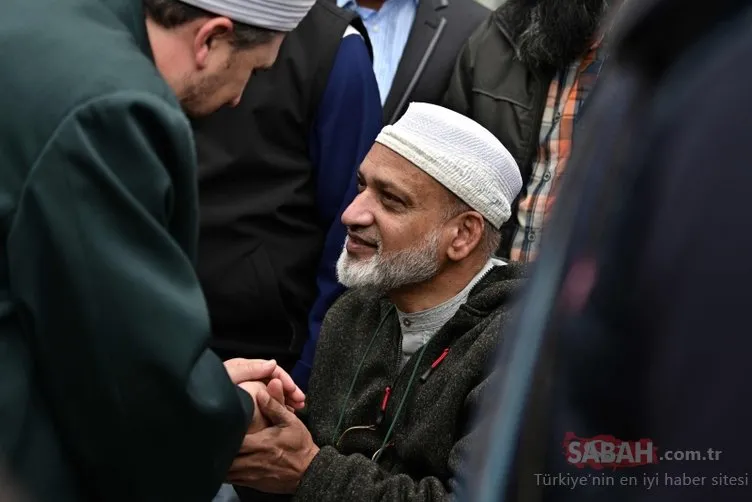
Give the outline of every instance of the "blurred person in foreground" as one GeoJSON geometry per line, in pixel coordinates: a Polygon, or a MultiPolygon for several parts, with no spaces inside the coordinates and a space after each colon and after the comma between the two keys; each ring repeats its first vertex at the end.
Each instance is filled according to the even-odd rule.
{"type": "Polygon", "coordinates": [[[273,426],[248,436],[230,474],[231,481],[264,491],[292,495],[296,501],[418,501],[443,500],[452,493],[462,455],[474,432],[467,428],[469,411],[483,394],[490,360],[523,279],[521,266],[508,265],[492,256],[499,239],[498,229],[510,215],[510,205],[522,184],[516,164],[502,144],[481,126],[465,117],[435,105],[415,103],[395,125],[384,127],[358,172],[359,194],[341,217],[349,232],[337,267],[339,280],[350,289],[334,305],[324,320],[312,373],[305,423],[285,407],[259,393],[259,405],[273,426]]]}
{"type": "Polygon", "coordinates": [[[549,240],[536,265],[543,272],[532,276],[519,328],[508,332],[519,349],[509,353],[510,362],[524,358],[525,365],[502,365],[519,371],[500,371],[501,397],[494,415],[489,415],[490,435],[482,438],[494,453],[478,458],[480,477],[468,485],[480,491],[468,501],[568,501],[690,502],[750,500],[750,464],[752,409],[750,320],[752,235],[749,231],[749,202],[752,192],[748,142],[752,128],[752,68],[739,62],[752,60],[752,6],[747,1],[719,0],[708,4],[676,0],[625,1],[623,17],[614,33],[610,60],[589,109],[572,161],[572,173],[556,209],[549,240]],[[612,478],[612,484],[544,485],[541,474],[612,478]],[[510,473],[496,468],[513,453],[510,473]],[[521,436],[508,425],[522,423],[521,436]],[[506,438],[519,436],[517,450],[506,438]],[[525,404],[511,397],[528,394],[525,404]],[[531,496],[537,484],[543,498],[531,496]],[[497,483],[501,492],[486,489],[497,483]]]}
{"type": "Polygon", "coordinates": [[[202,115],[238,101],[252,71],[272,65],[283,37],[305,16],[313,0],[68,0],[5,0],[0,18],[0,43],[3,47],[0,106],[0,208],[2,241],[0,266],[0,451],[7,456],[10,473],[32,500],[61,502],[91,500],[210,500],[220,485],[250,423],[258,427],[263,422],[251,398],[271,378],[278,378],[271,393],[299,408],[304,396],[274,362],[234,361],[225,365],[208,349],[209,319],[194,268],[197,231],[196,163],[192,133],[185,114],[202,115]]]}
{"type": "Polygon", "coordinates": [[[599,29],[610,4],[609,0],[506,0],[471,36],[458,58],[443,105],[475,120],[494,134],[509,150],[520,167],[524,185],[519,197],[514,203],[512,215],[502,230],[502,241],[498,256],[528,263],[536,257],[541,243],[541,235],[569,160],[575,129],[587,99],[594,87],[606,55],[599,29]]]}

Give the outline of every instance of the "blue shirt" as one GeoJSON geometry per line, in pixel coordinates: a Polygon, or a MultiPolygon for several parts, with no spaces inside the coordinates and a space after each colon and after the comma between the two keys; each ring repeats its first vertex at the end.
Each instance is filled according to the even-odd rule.
{"type": "Polygon", "coordinates": [[[382,106],[386,101],[415,19],[419,0],[386,0],[378,11],[358,6],[355,0],[337,0],[337,6],[356,12],[364,22],[373,47],[374,57],[373,67],[378,85],[382,106]]]}
{"type": "Polygon", "coordinates": [[[366,45],[362,37],[353,29],[349,28],[347,33],[354,33],[343,38],[335,58],[310,136],[310,153],[317,181],[317,204],[321,226],[328,229],[317,277],[318,294],[309,316],[309,337],[300,359],[293,370],[292,375],[298,385],[305,391],[312,366],[321,323],[329,308],[344,290],[336,279],[336,262],[343,248],[347,229],[341,222],[341,215],[357,194],[356,172],[372,145],[382,126],[382,109],[379,99],[379,92],[366,45]]]}

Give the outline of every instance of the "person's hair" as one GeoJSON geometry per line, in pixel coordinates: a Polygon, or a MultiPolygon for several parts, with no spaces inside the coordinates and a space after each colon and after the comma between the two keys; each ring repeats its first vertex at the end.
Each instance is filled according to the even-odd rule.
{"type": "MultiPolygon", "coordinates": [[[[199,18],[208,17],[219,17],[218,15],[187,4],[179,0],[143,0],[146,15],[156,23],[167,29],[178,27],[199,18]]],[[[264,28],[244,24],[233,21],[234,28],[230,36],[230,43],[237,49],[250,49],[269,42],[280,32],[264,28]]]]}
{"type": "MultiPolygon", "coordinates": [[[[493,227],[488,220],[484,218],[484,231],[479,244],[481,252],[487,257],[495,255],[501,242],[501,235],[500,231],[493,227]]],[[[446,220],[453,218],[465,212],[474,211],[471,207],[455,195],[451,193],[450,202],[446,208],[444,216],[446,220]]]]}

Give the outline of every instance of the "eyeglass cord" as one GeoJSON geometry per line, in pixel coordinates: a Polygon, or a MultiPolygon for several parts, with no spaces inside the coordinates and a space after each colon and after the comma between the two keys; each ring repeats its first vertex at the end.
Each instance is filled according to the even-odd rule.
{"type": "MultiPolygon", "coordinates": [[[[393,305],[388,312],[383,316],[369,343],[352,380],[338,420],[332,440],[333,445],[336,441],[343,422],[347,407],[359,375],[372,346],[386,321],[391,314],[396,310],[393,305]]],[[[381,446],[374,457],[374,461],[378,463],[381,454],[388,443],[393,433],[399,417],[409,395],[416,377],[418,369],[428,345],[427,343],[423,345],[408,382],[407,388],[398,406],[397,410],[383,441],[381,446]]]]}
{"type": "Polygon", "coordinates": [[[377,464],[379,459],[390,439],[398,420],[404,405],[411,391],[417,372],[419,366],[428,345],[426,342],[423,347],[415,364],[405,392],[402,398],[385,437],[379,450],[374,459],[377,464]]]}
{"type": "Polygon", "coordinates": [[[385,322],[396,308],[392,305],[388,312],[381,319],[377,328],[372,336],[364,354],[362,357],[350,386],[342,408],[334,434],[332,438],[332,444],[336,443],[339,432],[343,422],[347,407],[359,375],[372,346],[375,341],[385,322]]]}

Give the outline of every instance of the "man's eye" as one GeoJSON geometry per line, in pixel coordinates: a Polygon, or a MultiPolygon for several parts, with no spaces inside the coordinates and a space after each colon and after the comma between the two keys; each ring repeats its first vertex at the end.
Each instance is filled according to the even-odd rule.
{"type": "Polygon", "coordinates": [[[357,184],[357,190],[359,193],[365,190],[365,188],[366,188],[364,183],[360,181],[358,181],[357,184]]]}
{"type": "Polygon", "coordinates": [[[404,205],[401,199],[400,199],[392,194],[388,193],[389,192],[384,192],[383,194],[383,198],[387,201],[393,204],[395,204],[404,205]]]}

